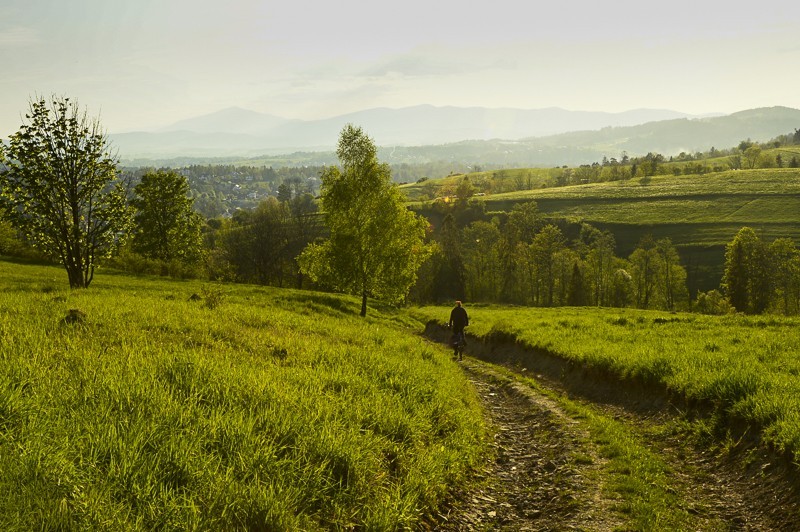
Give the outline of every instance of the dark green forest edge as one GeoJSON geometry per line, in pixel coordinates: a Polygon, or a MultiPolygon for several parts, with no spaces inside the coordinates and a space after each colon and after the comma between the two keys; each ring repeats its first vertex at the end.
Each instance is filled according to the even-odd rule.
{"type": "Polygon", "coordinates": [[[797,248],[800,134],[798,130],[763,144],[745,141],[735,148],[667,157],[653,153],[574,168],[503,170],[457,174],[398,187],[367,133],[348,125],[339,139],[338,166],[325,166],[313,177],[287,170],[274,195],[225,216],[205,217],[195,209],[199,197],[184,173],[169,168],[124,172],[113,156],[98,123],[67,98],[32,100],[26,123],[2,147],[0,253],[17,259],[2,261],[0,418],[1,524],[8,528],[328,528],[362,526],[379,530],[412,525],[447,499],[449,487],[464,481],[482,459],[486,433],[472,389],[444,351],[418,338],[423,320],[445,321],[448,306],[422,306],[465,299],[479,317],[471,331],[487,341],[507,341],[605,371],[619,379],[655,383],[691,401],[714,405],[715,417],[691,430],[719,444],[734,419],[753,426],[766,447],[793,459],[800,450],[799,396],[797,315],[800,311],[800,253],[797,248]],[[58,262],[67,278],[60,282],[53,267],[35,263],[58,262]],[[399,308],[410,303],[419,305],[412,318],[399,308]],[[319,290],[346,293],[356,297],[326,295],[319,290]]]}

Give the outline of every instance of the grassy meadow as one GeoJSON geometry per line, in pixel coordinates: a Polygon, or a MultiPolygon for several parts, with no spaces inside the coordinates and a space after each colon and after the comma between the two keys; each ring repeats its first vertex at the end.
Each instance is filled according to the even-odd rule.
{"type": "Polygon", "coordinates": [[[467,174],[453,174],[442,178],[430,179],[402,185],[401,190],[411,202],[429,200],[441,197],[453,196],[456,192],[458,186],[466,176],[478,191],[487,190],[492,194],[505,193],[523,188],[534,188],[538,189],[549,185],[560,171],[546,168],[519,168],[515,169],[501,169],[486,171],[478,171],[467,174]]]}
{"type": "Polygon", "coordinates": [[[598,225],[612,224],[637,226],[693,226],[697,231],[677,231],[672,236],[675,243],[687,245],[723,245],[728,243],[739,228],[745,225],[760,229],[768,240],[788,234],[800,240],[800,223],[796,215],[800,210],[800,171],[793,169],[761,169],[732,171],[696,176],[654,176],[645,180],[638,178],[629,180],[509,193],[486,197],[487,211],[508,211],[519,201],[535,200],[541,212],[551,218],[581,221],[598,225]],[[719,226],[728,226],[738,228],[727,234],[703,230],[719,226]]]}
{"type": "MultiPolygon", "coordinates": [[[[549,218],[602,225],[657,226],[693,226],[696,231],[677,230],[672,240],[683,245],[726,245],[743,225],[760,228],[766,238],[791,235],[800,240],[800,223],[797,218],[800,207],[800,172],[796,169],[774,169],[739,170],[701,175],[678,176],[664,175],[617,181],[489,194],[475,199],[485,203],[487,212],[509,212],[517,203],[534,200],[543,214],[549,218]],[[721,233],[712,229],[719,226],[728,226],[737,230],[721,233]]],[[[413,187],[425,187],[424,182],[413,187]]],[[[548,172],[542,169],[531,169],[540,172],[548,172]]],[[[410,194],[411,188],[403,188],[410,194]]]]}
{"type": "Polygon", "coordinates": [[[225,286],[99,273],[89,290],[69,291],[63,269],[0,262],[0,530],[228,530],[243,529],[300,530],[359,528],[386,530],[413,527],[479,462],[487,434],[472,388],[444,350],[418,338],[419,323],[389,309],[371,309],[367,319],[358,318],[358,301],[345,297],[245,286],[225,286]],[[70,309],[79,309],[86,317],[72,324],[64,320],[70,309]],[[196,292],[203,300],[189,300],[196,292]]]}
{"type": "MultiPolygon", "coordinates": [[[[732,421],[743,421],[761,436],[767,445],[796,457],[800,455],[800,319],[778,317],[710,316],[625,309],[571,308],[508,308],[476,306],[469,308],[471,325],[468,332],[480,338],[501,337],[538,350],[543,350],[578,364],[609,372],[621,379],[664,386],[672,395],[715,406],[717,430],[725,431],[732,421]]],[[[419,319],[445,321],[450,310],[444,307],[422,307],[413,312],[419,319]]]]}

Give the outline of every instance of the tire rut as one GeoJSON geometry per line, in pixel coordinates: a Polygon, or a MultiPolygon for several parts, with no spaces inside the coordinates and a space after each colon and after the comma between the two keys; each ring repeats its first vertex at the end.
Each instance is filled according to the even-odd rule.
{"type": "MultiPolygon", "coordinates": [[[[598,452],[585,425],[572,417],[554,400],[494,369],[493,365],[469,358],[460,363],[480,397],[493,431],[492,454],[478,475],[479,481],[471,491],[456,491],[452,504],[423,528],[444,531],[482,530],[533,531],[569,530],[602,531],[635,529],[619,509],[624,503],[604,488],[602,469],[607,462],[598,452]]],[[[785,486],[771,484],[767,479],[750,476],[739,464],[722,464],[714,453],[694,450],[677,436],[671,437],[647,435],[648,421],[622,409],[590,403],[611,418],[624,421],[641,435],[647,447],[664,458],[671,469],[671,488],[680,495],[680,504],[692,517],[691,530],[770,531],[799,529],[798,506],[795,495],[786,491],[785,486]]]]}
{"type": "Polygon", "coordinates": [[[463,367],[480,396],[491,422],[493,432],[492,455],[481,474],[483,480],[474,491],[458,493],[454,502],[432,528],[436,530],[501,530],[528,531],[551,530],[586,530],[586,523],[593,523],[591,530],[613,530],[623,525],[609,510],[614,501],[606,499],[592,476],[604,461],[591,449],[586,449],[584,430],[579,423],[569,417],[556,402],[491,370],[488,366],[466,359],[463,367]]]}

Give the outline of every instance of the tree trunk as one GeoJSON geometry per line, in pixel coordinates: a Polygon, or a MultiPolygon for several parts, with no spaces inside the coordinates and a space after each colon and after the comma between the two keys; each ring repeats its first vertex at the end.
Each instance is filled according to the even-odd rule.
{"type": "Polygon", "coordinates": [[[86,284],[84,280],[83,273],[80,269],[69,264],[66,268],[68,275],[70,287],[71,289],[86,288],[86,284]]]}
{"type": "Polygon", "coordinates": [[[360,314],[361,317],[365,317],[367,312],[367,294],[365,290],[363,293],[362,291],[362,304],[360,314]]]}

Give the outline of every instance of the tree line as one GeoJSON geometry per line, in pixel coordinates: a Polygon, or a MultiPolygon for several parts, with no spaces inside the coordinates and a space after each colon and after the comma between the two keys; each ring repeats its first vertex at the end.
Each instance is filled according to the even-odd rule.
{"type": "Polygon", "coordinates": [[[378,161],[375,143],[359,128],[348,126],[341,133],[337,153],[341,167],[329,166],[321,171],[321,197],[318,203],[300,179],[282,182],[277,197],[268,197],[252,209],[240,209],[231,217],[205,220],[195,211],[188,178],[172,170],[148,170],[134,180],[121,176],[99,125],[68,98],[32,100],[26,123],[0,147],[0,201],[7,223],[0,227],[0,240],[7,238],[10,224],[33,247],[64,265],[71,288],[88,288],[98,264],[105,260],[126,270],[283,286],[312,287],[349,292],[361,296],[363,316],[368,296],[392,302],[438,302],[456,299],[538,306],[584,305],[711,312],[800,313],[800,254],[790,239],[778,239],[767,246],[750,228],[743,228],[727,247],[723,285],[692,300],[686,286],[687,273],[671,240],[644,236],[629,257],[616,256],[614,234],[585,224],[569,239],[558,222],[541,216],[535,202],[519,203],[509,212],[487,216],[468,189],[451,205],[441,205],[441,220],[436,227],[406,208],[389,166],[378,161]]]}
{"type": "Polygon", "coordinates": [[[742,227],[726,248],[724,273],[720,290],[707,294],[702,294],[701,310],[716,313],[735,311],[751,314],[774,313],[789,315],[800,315],[800,252],[791,238],[778,238],[769,243],[763,241],[752,228],[742,227]]]}
{"type": "Polygon", "coordinates": [[[583,223],[576,238],[568,239],[557,223],[542,217],[534,201],[517,204],[506,217],[495,216],[488,220],[480,212],[470,211],[470,205],[461,199],[444,215],[440,226],[432,232],[433,255],[422,267],[411,297],[420,302],[438,302],[455,299],[536,306],[580,306],[584,305],[676,310],[689,308],[686,272],[670,239],[655,240],[650,236],[644,236],[630,257],[617,257],[614,234],[583,223]]]}
{"type": "Polygon", "coordinates": [[[70,98],[33,99],[21,129],[0,146],[0,205],[4,220],[2,235],[8,236],[8,224],[36,250],[64,265],[71,288],[88,288],[98,265],[105,259],[133,271],[147,271],[156,265],[162,275],[195,275],[207,272],[211,277],[269,284],[302,286],[305,276],[318,287],[357,294],[362,297],[361,315],[366,316],[368,297],[395,303],[403,301],[431,247],[424,242],[427,226],[424,219],[406,208],[404,197],[392,180],[389,166],[378,161],[376,144],[359,128],[349,125],[342,130],[337,153],[341,167],[326,167],[321,174],[321,201],[325,216],[318,216],[316,201],[300,180],[283,182],[276,197],[269,197],[254,209],[238,211],[230,220],[219,218],[206,222],[194,209],[187,178],[171,170],[145,171],[136,184],[124,178],[97,119],[92,119],[70,98]]]}

